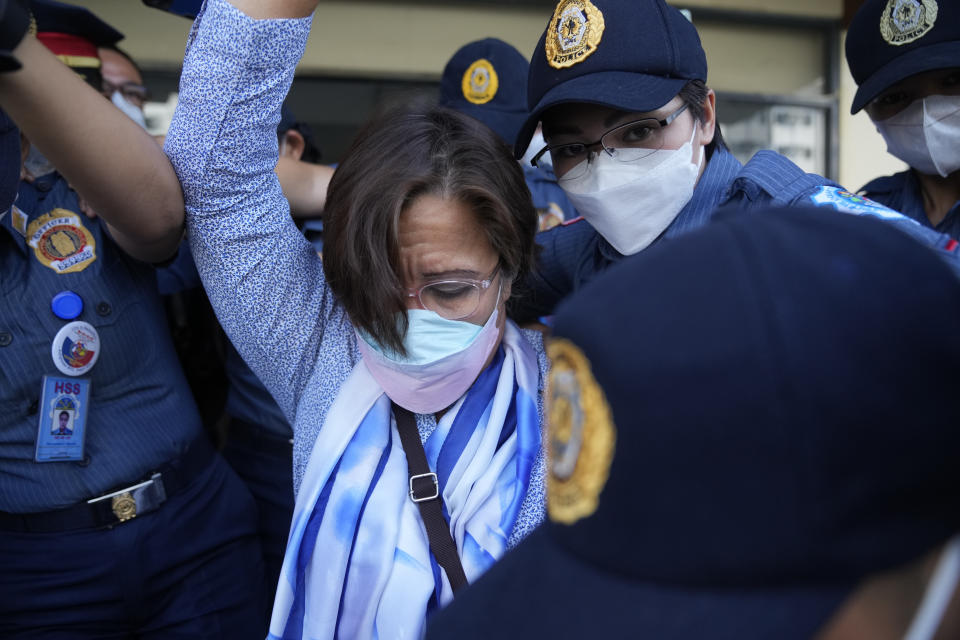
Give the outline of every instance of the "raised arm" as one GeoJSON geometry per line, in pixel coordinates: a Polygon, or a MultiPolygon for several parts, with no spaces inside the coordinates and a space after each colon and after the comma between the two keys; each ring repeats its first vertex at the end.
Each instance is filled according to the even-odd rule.
{"type": "MultiPolygon", "coordinates": [[[[298,398],[318,360],[347,357],[353,344],[345,339],[351,332],[325,332],[330,323],[346,323],[345,315],[326,285],[319,257],[295,227],[274,170],[278,156],[276,128],[280,118],[280,108],[309,35],[310,19],[253,20],[224,0],[209,0],[191,32],[184,64],[177,110],[166,140],[166,148],[183,187],[187,218],[187,232],[196,265],[220,322],[241,354],[292,421],[298,398]]],[[[259,0],[246,8],[257,16],[300,15],[306,11],[292,11],[298,2],[269,3],[259,0]],[[275,3],[280,9],[272,13],[264,12],[275,3]]]]}
{"type": "Polygon", "coordinates": [[[33,37],[24,37],[13,51],[21,69],[0,74],[0,105],[13,119],[33,144],[37,146],[107,222],[117,243],[132,256],[150,262],[161,262],[174,252],[182,236],[184,214],[182,193],[172,166],[162,150],[150,136],[60,61],[33,37]]]}

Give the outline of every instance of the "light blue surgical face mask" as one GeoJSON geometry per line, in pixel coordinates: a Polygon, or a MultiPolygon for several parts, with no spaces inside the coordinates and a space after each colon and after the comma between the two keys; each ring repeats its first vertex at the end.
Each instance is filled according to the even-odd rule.
{"type": "Polygon", "coordinates": [[[409,325],[403,341],[408,355],[402,356],[384,348],[358,331],[358,346],[366,367],[393,402],[415,413],[434,413],[450,406],[467,391],[482,370],[499,340],[498,313],[496,308],[482,327],[464,321],[448,320],[433,312],[420,309],[409,309],[407,313],[409,325]]]}
{"type": "Polygon", "coordinates": [[[425,309],[407,309],[406,314],[408,325],[403,341],[406,352],[405,356],[399,354],[378,344],[373,338],[361,332],[361,336],[369,346],[382,355],[395,362],[403,364],[420,365],[431,363],[462,351],[472,343],[483,327],[465,321],[445,319],[436,313],[425,309]]]}

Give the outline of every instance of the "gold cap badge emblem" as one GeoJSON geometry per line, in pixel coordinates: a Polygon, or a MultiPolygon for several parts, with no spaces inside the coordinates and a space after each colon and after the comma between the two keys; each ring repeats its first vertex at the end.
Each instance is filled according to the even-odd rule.
{"type": "Polygon", "coordinates": [[[889,0],[880,18],[880,31],[883,38],[889,45],[900,46],[918,40],[928,33],[934,26],[938,12],[938,6],[935,0],[889,0]]]}
{"type": "Polygon", "coordinates": [[[600,42],[604,29],[604,21],[602,12],[588,0],[562,0],[557,6],[547,30],[545,41],[545,52],[549,65],[558,69],[570,67],[582,61],[596,50],[600,42]]]}
{"type": "Polygon", "coordinates": [[[548,354],[551,360],[547,399],[548,445],[548,514],[552,521],[570,525],[594,513],[597,508],[600,494],[607,481],[615,447],[616,434],[610,409],[602,390],[593,376],[589,362],[582,352],[571,342],[560,338],[551,340],[548,346],[548,354]]]}
{"type": "Polygon", "coordinates": [[[465,72],[462,81],[462,91],[465,99],[474,104],[485,104],[494,98],[499,87],[499,79],[491,63],[487,60],[481,58],[472,63],[465,72]]]}

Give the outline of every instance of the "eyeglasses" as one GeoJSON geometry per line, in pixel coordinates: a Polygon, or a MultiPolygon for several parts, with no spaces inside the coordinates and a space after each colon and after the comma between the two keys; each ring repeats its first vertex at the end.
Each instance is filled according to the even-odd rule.
{"type": "Polygon", "coordinates": [[[645,118],[619,125],[603,134],[598,140],[590,143],[578,142],[544,146],[533,158],[530,163],[536,167],[541,157],[549,151],[551,155],[554,170],[559,180],[570,180],[581,176],[586,172],[590,159],[596,153],[590,150],[598,145],[612,158],[621,162],[633,162],[643,158],[662,148],[664,140],[664,129],[689,107],[688,102],[683,105],[663,119],[645,118]]]}
{"type": "Polygon", "coordinates": [[[102,81],[102,94],[109,98],[112,96],[114,92],[119,91],[128,101],[137,106],[142,108],[149,96],[148,90],[145,86],[131,82],[127,82],[119,85],[116,85],[104,79],[102,81]]]}
{"type": "Polygon", "coordinates": [[[499,263],[488,278],[483,280],[448,280],[433,282],[427,284],[418,289],[407,289],[406,297],[416,297],[423,308],[436,313],[442,317],[451,320],[459,320],[471,316],[479,307],[481,297],[483,292],[489,288],[500,269],[499,263]]]}

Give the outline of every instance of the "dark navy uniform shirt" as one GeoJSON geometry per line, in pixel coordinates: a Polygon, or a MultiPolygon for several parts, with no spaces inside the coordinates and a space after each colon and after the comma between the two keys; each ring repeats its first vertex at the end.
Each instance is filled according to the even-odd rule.
{"type": "Polygon", "coordinates": [[[898,211],[925,226],[950,236],[956,239],[960,239],[960,200],[955,204],[940,223],[935,226],[931,224],[924,208],[922,191],[918,180],[912,169],[896,174],[875,179],[863,187],[859,192],[867,197],[898,211]]]}
{"type": "MultiPolygon", "coordinates": [[[[292,427],[267,389],[243,360],[229,339],[225,347],[225,371],[227,378],[227,395],[225,403],[225,410],[228,415],[256,425],[283,439],[291,439],[293,434],[292,427]]],[[[161,295],[169,295],[188,289],[202,286],[188,243],[183,242],[175,259],[163,268],[157,270],[157,278],[161,295]]]]}
{"type": "Polygon", "coordinates": [[[0,219],[0,483],[0,510],[17,513],[44,511],[65,507],[145,479],[150,472],[179,456],[202,432],[201,421],[169,337],[164,311],[158,294],[154,267],[128,257],[110,238],[101,222],[79,213],[76,196],[62,179],[54,176],[45,192],[24,182],[15,205],[26,217],[14,211],[0,219]],[[95,366],[82,377],[91,380],[84,461],[34,462],[43,375],[66,377],[54,366],[50,347],[59,329],[67,323],[51,312],[51,298],[63,290],[71,290],[83,298],[83,311],[77,319],[93,325],[99,334],[101,351],[95,366]],[[47,266],[43,253],[28,244],[29,231],[41,228],[33,222],[56,209],[70,220],[66,235],[49,239],[68,256],[76,247],[76,238],[90,238],[95,258],[47,266]]]}
{"type": "MultiPolygon", "coordinates": [[[[690,200],[654,244],[670,240],[707,224],[723,204],[748,208],[761,206],[802,204],[830,207],[850,213],[870,215],[887,219],[907,233],[947,254],[952,267],[960,274],[960,255],[957,247],[949,244],[950,238],[923,228],[893,211],[870,205],[824,177],[806,173],[785,157],[772,151],[760,151],[744,166],[727,149],[717,148],[712,154],[690,200]]],[[[538,234],[537,240],[542,249],[536,270],[517,288],[510,307],[511,315],[518,322],[531,322],[550,314],[560,301],[624,257],[596,232],[589,223],[581,219],[538,234]]]]}

